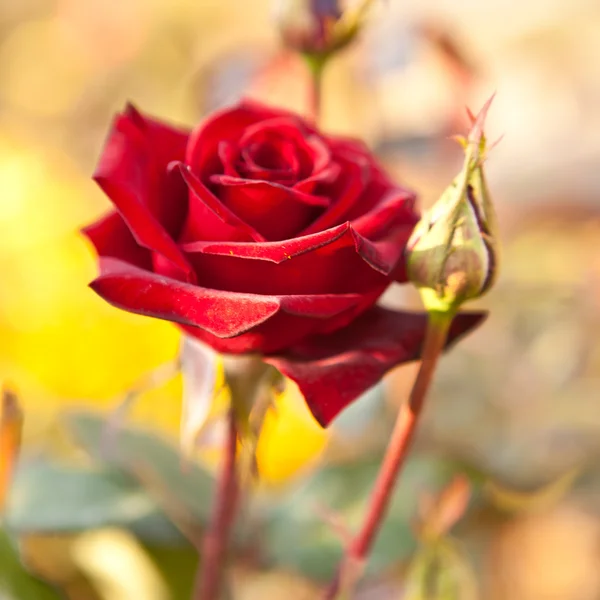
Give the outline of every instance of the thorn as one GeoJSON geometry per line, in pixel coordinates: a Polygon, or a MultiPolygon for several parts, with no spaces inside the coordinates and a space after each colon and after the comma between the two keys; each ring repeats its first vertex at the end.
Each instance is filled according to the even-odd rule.
{"type": "Polygon", "coordinates": [[[314,506],[315,513],[327,524],[328,524],[339,537],[345,546],[349,545],[352,540],[352,533],[340,514],[328,507],[320,503],[316,503],[314,506]]]}
{"type": "Polygon", "coordinates": [[[467,138],[470,143],[478,144],[484,136],[484,131],[483,131],[488,112],[497,92],[494,92],[488,99],[473,120],[472,127],[467,138]]]}
{"type": "Polygon", "coordinates": [[[462,517],[466,511],[471,497],[471,486],[466,476],[460,474],[455,476],[453,480],[435,496],[426,492],[420,497],[419,508],[419,522],[417,529],[422,537],[430,539],[438,539],[447,534],[450,530],[462,517]]]}
{"type": "Polygon", "coordinates": [[[457,143],[458,143],[464,151],[467,147],[468,145],[467,139],[463,136],[459,134],[449,136],[446,138],[457,143]]]}
{"type": "Polygon", "coordinates": [[[476,118],[472,111],[471,111],[469,107],[465,107],[466,113],[471,126],[473,126],[476,120],[476,118]]]}
{"type": "Polygon", "coordinates": [[[498,145],[503,139],[505,135],[506,134],[502,134],[492,143],[488,146],[486,150],[486,154],[488,153],[498,145]]]}

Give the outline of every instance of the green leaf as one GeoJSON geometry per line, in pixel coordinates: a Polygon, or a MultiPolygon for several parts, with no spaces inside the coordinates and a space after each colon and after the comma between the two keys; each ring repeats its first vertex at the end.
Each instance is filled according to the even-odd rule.
{"type": "MultiPolygon", "coordinates": [[[[269,510],[264,525],[264,552],[268,561],[274,566],[293,569],[314,580],[325,581],[331,577],[341,557],[344,543],[339,534],[323,515],[323,509],[334,515],[353,532],[359,529],[381,459],[377,457],[357,463],[327,467],[317,472],[300,486],[288,492],[285,497],[278,499],[269,510]]],[[[410,526],[416,516],[420,492],[436,493],[449,483],[456,469],[452,464],[431,458],[415,457],[408,462],[394,494],[388,515],[383,524],[369,559],[368,573],[376,574],[396,563],[409,558],[417,547],[410,526]]]]}
{"type": "Polygon", "coordinates": [[[45,583],[29,574],[24,568],[19,559],[18,554],[6,532],[0,528],[0,599],[5,600],[59,600],[65,597],[45,583]]]}
{"type": "Polygon", "coordinates": [[[198,568],[198,554],[192,548],[167,548],[154,545],[150,545],[145,547],[149,557],[152,560],[164,579],[167,586],[171,592],[170,597],[174,600],[187,599],[192,597],[193,588],[195,576],[198,568]]]}
{"type": "Polygon", "coordinates": [[[61,533],[79,531],[108,526],[120,526],[129,528],[143,540],[161,543],[183,543],[183,537],[175,527],[164,515],[153,498],[138,484],[116,472],[105,469],[90,469],[67,467],[38,461],[33,463],[23,463],[18,471],[14,480],[7,512],[7,523],[11,529],[19,533],[61,533]]]}
{"type": "Polygon", "coordinates": [[[110,449],[103,448],[103,436],[106,425],[105,420],[99,415],[89,412],[80,411],[67,414],[67,427],[81,446],[99,463],[117,470],[145,484],[146,476],[150,476],[160,489],[156,490],[166,502],[171,500],[188,513],[191,520],[199,524],[206,524],[210,519],[214,485],[214,478],[207,470],[191,462],[184,467],[182,463],[182,458],[176,446],[152,433],[140,429],[126,428],[117,431],[110,449]]]}

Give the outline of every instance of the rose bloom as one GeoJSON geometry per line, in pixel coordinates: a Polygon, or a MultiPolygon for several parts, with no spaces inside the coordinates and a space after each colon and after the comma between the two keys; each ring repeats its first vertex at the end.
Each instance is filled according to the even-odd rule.
{"type": "MultiPolygon", "coordinates": [[[[375,306],[379,297],[393,281],[406,282],[404,247],[418,219],[414,193],[392,182],[361,141],[326,135],[296,114],[247,101],[213,114],[191,132],[162,123],[129,106],[115,118],[94,178],[117,209],[84,230],[99,254],[100,275],[90,286],[104,299],[123,310],[175,322],[187,333],[223,353],[258,353],[299,385],[316,420],[324,426],[395,365],[418,358],[426,325],[426,315],[394,311],[375,306]]],[[[450,335],[451,340],[481,322],[481,312],[456,316],[450,335]]]]}

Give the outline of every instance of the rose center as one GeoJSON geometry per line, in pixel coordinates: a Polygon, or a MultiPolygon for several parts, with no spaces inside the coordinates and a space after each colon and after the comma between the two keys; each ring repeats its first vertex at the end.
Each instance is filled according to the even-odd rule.
{"type": "Polygon", "coordinates": [[[285,156],[286,152],[282,152],[282,148],[271,144],[253,144],[242,151],[243,158],[247,164],[252,164],[264,169],[278,171],[288,171],[292,170],[292,166],[289,161],[290,156],[285,156]]]}

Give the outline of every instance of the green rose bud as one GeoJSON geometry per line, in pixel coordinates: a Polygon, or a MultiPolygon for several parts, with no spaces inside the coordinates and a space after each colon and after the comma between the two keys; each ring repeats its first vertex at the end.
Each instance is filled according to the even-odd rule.
{"type": "Polygon", "coordinates": [[[414,230],[407,247],[407,265],[409,278],[419,289],[426,309],[444,312],[457,310],[463,302],[479,297],[491,288],[498,272],[499,256],[496,217],[486,182],[483,165],[486,153],[486,142],[483,127],[493,96],[486,103],[477,117],[472,117],[472,128],[467,138],[458,138],[465,151],[465,160],[462,170],[431,209],[422,218],[414,230]]]}

